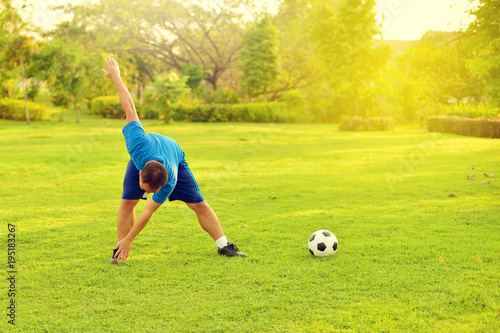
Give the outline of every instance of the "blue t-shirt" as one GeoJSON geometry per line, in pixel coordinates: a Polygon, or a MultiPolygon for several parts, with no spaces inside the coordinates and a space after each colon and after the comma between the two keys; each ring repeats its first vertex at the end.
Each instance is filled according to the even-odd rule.
{"type": "Polygon", "coordinates": [[[175,187],[177,182],[178,168],[180,162],[184,160],[185,155],[177,142],[170,138],[157,133],[145,133],[141,123],[138,121],[132,121],[125,126],[122,131],[124,135],[127,149],[133,162],[138,170],[142,170],[146,162],[153,160],[159,161],[166,167],[168,174],[168,179],[166,185],[161,188],[158,192],[153,195],[152,199],[157,203],[161,204],[165,202],[175,187]]]}

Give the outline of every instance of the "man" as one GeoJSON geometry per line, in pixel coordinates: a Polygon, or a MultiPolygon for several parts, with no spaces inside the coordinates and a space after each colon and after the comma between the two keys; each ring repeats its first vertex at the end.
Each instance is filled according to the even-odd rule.
{"type": "Polygon", "coordinates": [[[212,209],[204,199],[194,178],[186,162],[184,153],[178,144],[172,139],[157,133],[146,134],[139,119],[131,96],[121,79],[118,63],[111,56],[105,59],[107,70],[101,69],[105,76],[113,81],[117,90],[121,104],[125,112],[127,124],[122,130],[131,159],[128,164],[124,180],[122,198],[117,217],[117,229],[118,243],[110,263],[117,264],[128,260],[133,240],[147,224],[153,213],[167,200],[180,200],[186,203],[196,214],[201,227],[215,240],[219,254],[231,257],[237,256],[246,257],[235,245],[227,241],[217,216],[212,209]],[[147,199],[148,193],[154,193],[148,201],[141,215],[135,221],[135,207],[140,199],[147,199]]]}

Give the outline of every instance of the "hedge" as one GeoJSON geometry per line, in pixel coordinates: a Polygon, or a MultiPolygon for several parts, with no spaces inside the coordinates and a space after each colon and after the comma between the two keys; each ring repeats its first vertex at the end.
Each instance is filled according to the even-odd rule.
{"type": "MultiPolygon", "coordinates": [[[[0,119],[20,120],[22,121],[26,120],[25,105],[24,100],[20,100],[12,99],[4,98],[6,99],[0,99],[0,119]]],[[[46,106],[34,103],[28,101],[28,108],[30,119],[34,121],[42,119],[45,114],[47,110],[46,106]]]]}
{"type": "Polygon", "coordinates": [[[430,110],[430,116],[454,116],[470,118],[481,118],[492,119],[500,117],[500,107],[496,107],[480,103],[481,104],[469,103],[466,104],[462,103],[457,103],[453,104],[449,104],[445,105],[440,104],[430,110]]]}
{"type": "MultiPolygon", "coordinates": [[[[98,114],[106,118],[111,118],[122,119],[126,118],[126,115],[121,104],[120,100],[118,96],[100,96],[102,97],[97,97],[92,100],[91,107],[91,112],[94,114],[98,114]]],[[[138,114],[140,111],[139,102],[134,101],[138,114]]]]}
{"type": "Polygon", "coordinates": [[[171,106],[167,112],[166,119],[169,119],[169,111],[173,120],[179,121],[202,122],[257,122],[268,123],[272,122],[276,123],[295,122],[299,120],[301,113],[287,107],[286,103],[271,102],[269,103],[239,104],[217,104],[203,105],[191,107],[185,107],[180,105],[176,106],[171,106]]]}
{"type": "Polygon", "coordinates": [[[427,125],[428,131],[455,134],[469,136],[491,138],[500,138],[500,118],[493,119],[473,118],[469,118],[452,116],[448,117],[444,116],[435,116],[427,118],[427,125]]]}
{"type": "Polygon", "coordinates": [[[394,128],[394,122],[393,118],[387,117],[378,117],[364,118],[357,116],[350,116],[346,117],[342,117],[339,127],[339,130],[344,131],[386,131],[390,130],[394,128]]]}

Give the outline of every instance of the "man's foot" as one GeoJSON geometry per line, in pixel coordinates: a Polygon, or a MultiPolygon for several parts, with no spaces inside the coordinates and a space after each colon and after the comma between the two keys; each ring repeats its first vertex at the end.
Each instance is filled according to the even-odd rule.
{"type": "Polygon", "coordinates": [[[240,252],[236,245],[230,242],[228,242],[228,245],[222,248],[218,248],[218,254],[223,255],[230,257],[247,257],[247,254],[240,252]]]}
{"type": "Polygon", "coordinates": [[[130,257],[130,256],[124,259],[120,256],[117,258],[115,258],[116,250],[115,248],[113,251],[113,255],[109,262],[111,264],[119,264],[124,262],[131,258],[130,257]]]}

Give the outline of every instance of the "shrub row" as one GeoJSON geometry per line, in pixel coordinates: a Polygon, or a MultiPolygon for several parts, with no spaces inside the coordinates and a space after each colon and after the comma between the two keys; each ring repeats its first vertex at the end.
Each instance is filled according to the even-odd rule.
{"type": "MultiPolygon", "coordinates": [[[[173,106],[166,112],[171,112],[172,119],[178,121],[205,122],[257,122],[268,123],[272,122],[277,123],[294,122],[298,121],[301,115],[297,110],[287,107],[286,103],[271,102],[269,103],[239,104],[219,104],[203,105],[191,107],[173,106]]],[[[166,119],[169,119],[168,113],[166,119]]]]}
{"type": "Polygon", "coordinates": [[[500,138],[500,118],[494,119],[470,118],[451,116],[452,117],[440,116],[435,116],[427,118],[427,127],[429,132],[437,132],[479,137],[492,138],[500,138]]]}
{"type": "Polygon", "coordinates": [[[394,122],[393,118],[389,117],[376,117],[364,118],[357,116],[348,116],[346,117],[342,117],[339,127],[339,130],[344,131],[386,131],[390,130],[394,128],[394,122]]]}
{"type": "Polygon", "coordinates": [[[91,105],[91,112],[94,114],[98,114],[106,118],[125,118],[125,114],[120,101],[119,97],[115,96],[104,96],[98,97],[93,99],[91,105]]]}
{"type": "MultiPolygon", "coordinates": [[[[6,99],[0,99],[0,119],[21,120],[26,120],[25,105],[24,100],[20,100],[12,99],[4,98],[6,99]]],[[[30,120],[41,120],[45,114],[47,109],[46,106],[34,103],[28,101],[28,108],[30,120]]]]}
{"type": "MultiPolygon", "coordinates": [[[[141,117],[145,119],[159,119],[161,115],[161,110],[165,115],[165,120],[170,120],[196,122],[260,122],[264,123],[275,122],[279,123],[290,122],[295,122],[300,118],[301,114],[298,110],[292,107],[288,107],[286,103],[273,102],[269,103],[239,104],[215,104],[187,107],[180,105],[173,105],[160,110],[148,100],[142,108],[139,107],[139,103],[135,102],[138,113],[141,113],[141,117]]],[[[103,96],[92,99],[91,110],[93,114],[98,114],[107,118],[126,118],[118,96],[103,96]]]]}
{"type": "Polygon", "coordinates": [[[500,117],[500,108],[480,103],[481,104],[469,103],[458,103],[445,105],[439,104],[429,112],[431,116],[455,116],[471,118],[486,118],[491,119],[500,117]]]}
{"type": "MultiPolygon", "coordinates": [[[[118,96],[102,96],[93,99],[91,105],[91,111],[93,114],[97,114],[107,118],[124,119],[126,116],[118,96]]],[[[137,112],[140,112],[139,102],[134,101],[135,107],[136,105],[137,112]]]]}

